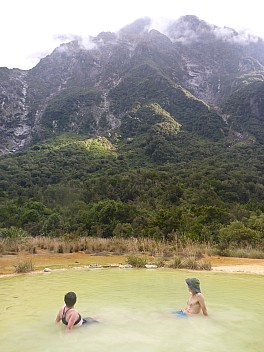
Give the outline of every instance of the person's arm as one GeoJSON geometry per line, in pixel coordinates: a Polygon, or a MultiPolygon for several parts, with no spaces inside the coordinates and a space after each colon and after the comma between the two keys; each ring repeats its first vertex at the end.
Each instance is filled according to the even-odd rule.
{"type": "Polygon", "coordinates": [[[60,308],[55,321],[57,323],[59,323],[61,319],[62,315],[61,313],[62,309],[63,308],[60,308]]]}
{"type": "Polygon", "coordinates": [[[75,309],[74,311],[72,311],[70,316],[69,317],[68,324],[66,330],[68,332],[70,332],[72,329],[74,325],[74,324],[78,318],[78,313],[75,309]]]}
{"type": "Polygon", "coordinates": [[[199,294],[198,296],[198,300],[202,310],[204,316],[208,316],[208,314],[204,298],[202,294],[199,294]]]}

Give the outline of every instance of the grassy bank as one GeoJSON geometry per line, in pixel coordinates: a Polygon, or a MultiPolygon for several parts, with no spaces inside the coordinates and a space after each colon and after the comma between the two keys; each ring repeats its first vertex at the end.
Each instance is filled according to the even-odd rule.
{"type": "Polygon", "coordinates": [[[210,256],[216,256],[214,255],[229,257],[253,258],[264,259],[264,251],[249,247],[239,248],[230,248],[220,249],[215,245],[208,243],[199,243],[188,241],[181,241],[176,238],[171,242],[153,240],[148,238],[131,238],[127,239],[121,238],[73,237],[67,235],[65,236],[56,238],[48,237],[40,237],[0,238],[0,256],[11,255],[30,254],[30,261],[27,259],[19,259],[18,263],[14,266],[14,272],[26,272],[34,270],[34,255],[48,253],[52,255],[72,253],[81,253],[85,255],[96,255],[112,257],[122,256],[127,264],[130,264],[136,267],[143,267],[147,264],[152,264],[160,267],[181,268],[197,270],[211,270],[210,256]]]}

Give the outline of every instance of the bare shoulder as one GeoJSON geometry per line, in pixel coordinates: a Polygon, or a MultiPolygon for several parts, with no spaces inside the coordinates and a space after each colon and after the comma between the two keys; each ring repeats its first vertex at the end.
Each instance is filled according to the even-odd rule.
{"type": "Polygon", "coordinates": [[[69,316],[78,316],[79,313],[77,309],[74,308],[74,309],[69,310],[69,316]]]}
{"type": "Polygon", "coordinates": [[[199,300],[204,300],[204,297],[202,293],[200,292],[201,293],[197,293],[197,296],[199,300]]]}

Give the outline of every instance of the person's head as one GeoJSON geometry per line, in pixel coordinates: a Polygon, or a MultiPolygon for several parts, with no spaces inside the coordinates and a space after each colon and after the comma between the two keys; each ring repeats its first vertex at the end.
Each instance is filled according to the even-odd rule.
{"type": "Polygon", "coordinates": [[[200,287],[200,283],[199,279],[195,278],[188,278],[185,280],[188,286],[190,291],[194,293],[199,293],[201,292],[200,287]]]}
{"type": "Polygon", "coordinates": [[[77,298],[76,294],[73,292],[69,292],[65,295],[64,300],[67,307],[73,307],[75,305],[77,298]]]}

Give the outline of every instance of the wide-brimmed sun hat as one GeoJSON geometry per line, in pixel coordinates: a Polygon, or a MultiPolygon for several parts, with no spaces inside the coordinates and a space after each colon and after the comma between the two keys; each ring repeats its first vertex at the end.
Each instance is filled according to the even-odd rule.
{"type": "Polygon", "coordinates": [[[199,279],[195,278],[188,278],[185,280],[187,284],[191,290],[197,293],[200,293],[201,292],[200,287],[200,283],[199,279]]]}

